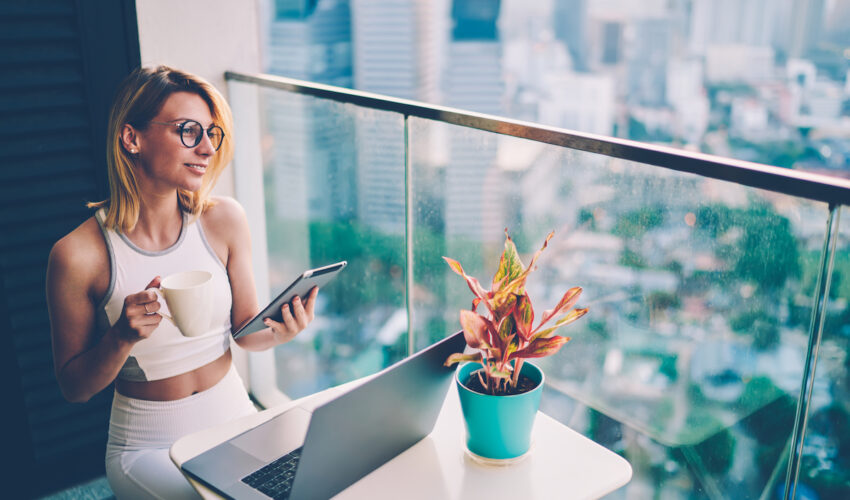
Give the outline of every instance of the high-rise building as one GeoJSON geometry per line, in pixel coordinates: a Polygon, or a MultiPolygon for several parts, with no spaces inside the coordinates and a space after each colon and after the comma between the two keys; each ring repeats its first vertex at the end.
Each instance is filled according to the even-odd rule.
{"type": "MultiPolygon", "coordinates": [[[[440,62],[446,32],[444,0],[353,0],[352,7],[354,54],[354,84],[356,89],[402,98],[435,103],[440,101],[439,88],[440,62]]],[[[403,123],[399,115],[388,113],[372,113],[357,118],[356,130],[358,149],[358,216],[362,222],[390,233],[403,234],[405,229],[405,164],[403,123]]],[[[414,136],[413,141],[419,151],[427,151],[427,137],[414,136]]]]}
{"type": "Polygon", "coordinates": [[[623,24],[616,22],[607,22],[602,25],[602,54],[601,61],[605,64],[615,64],[619,63],[622,57],[622,44],[623,24]]]}
{"type": "Polygon", "coordinates": [[[813,48],[821,41],[824,31],[825,0],[794,0],[792,6],[792,16],[793,22],[790,37],[789,57],[805,58],[813,48]]]}
{"type": "MultiPolygon", "coordinates": [[[[484,113],[500,115],[503,109],[504,85],[502,75],[501,55],[502,51],[497,24],[500,5],[499,0],[453,0],[451,13],[452,25],[447,67],[445,75],[446,102],[448,106],[484,113]]],[[[494,134],[481,132],[464,132],[450,135],[450,164],[446,173],[445,204],[445,230],[448,236],[464,236],[474,240],[501,240],[503,227],[501,183],[501,175],[496,166],[497,138],[494,134]]]]}
{"type": "Polygon", "coordinates": [[[650,18],[635,20],[631,27],[635,32],[627,55],[628,77],[628,90],[627,97],[630,104],[655,107],[663,106],[666,102],[666,89],[667,67],[671,52],[671,28],[670,21],[666,18],[650,18]]]}
{"type": "Polygon", "coordinates": [[[583,71],[587,70],[587,52],[588,48],[586,31],[587,17],[587,0],[555,0],[552,16],[552,20],[555,36],[566,45],[571,57],[574,71],[583,71]]]}
{"type": "Polygon", "coordinates": [[[678,138],[687,144],[698,144],[707,130],[709,117],[710,103],[704,85],[704,72],[703,61],[698,58],[673,60],[669,62],[667,70],[666,91],[667,102],[673,110],[674,121],[672,129],[673,136],[678,138]]]}
{"type": "MultiPolygon", "coordinates": [[[[307,97],[272,91],[265,93],[270,131],[274,140],[271,162],[272,197],[278,217],[290,219],[346,220],[354,215],[356,204],[353,174],[356,170],[352,120],[332,105],[307,97]]],[[[276,0],[269,35],[269,73],[350,88],[353,82],[351,47],[350,15],[348,0],[276,0]]]]}
{"type": "Polygon", "coordinates": [[[353,0],[352,4],[354,79],[355,88],[402,98],[435,102],[439,100],[439,64],[445,37],[444,0],[353,0]]]}
{"type": "Polygon", "coordinates": [[[826,14],[826,35],[832,41],[837,43],[846,44],[850,38],[850,0],[832,0],[830,9],[826,14]]]}
{"type": "Polygon", "coordinates": [[[349,0],[275,0],[273,5],[274,11],[269,35],[268,60],[268,70],[281,75],[339,86],[351,87],[353,79],[351,44],[351,20],[349,0]]]}
{"type": "Polygon", "coordinates": [[[690,47],[693,54],[704,55],[709,46],[734,44],[766,47],[779,43],[788,36],[785,27],[781,22],[789,0],[693,0],[691,12],[691,20],[690,47]]]}

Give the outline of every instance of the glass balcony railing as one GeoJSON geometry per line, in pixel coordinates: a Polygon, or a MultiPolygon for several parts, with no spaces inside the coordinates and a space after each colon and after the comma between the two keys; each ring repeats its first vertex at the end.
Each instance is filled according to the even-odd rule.
{"type": "Polygon", "coordinates": [[[260,292],[274,294],[303,269],[345,259],[350,267],[321,293],[315,324],[292,342],[251,360],[251,385],[261,401],[265,379],[289,396],[300,396],[371,373],[458,329],[458,312],[472,301],[467,287],[442,260],[443,255],[458,259],[469,273],[487,283],[495,270],[507,227],[522,254],[530,255],[553,228],[555,235],[527,286],[538,308],[551,308],[567,287],[583,286],[582,306],[591,307],[588,316],[567,328],[572,341],[555,356],[539,360],[548,375],[543,411],[629,459],[635,478],[615,498],[847,498],[850,488],[850,229],[839,219],[841,207],[850,203],[850,181],[546,127],[284,78],[227,74],[236,123],[236,191],[251,219],[260,292]]]}

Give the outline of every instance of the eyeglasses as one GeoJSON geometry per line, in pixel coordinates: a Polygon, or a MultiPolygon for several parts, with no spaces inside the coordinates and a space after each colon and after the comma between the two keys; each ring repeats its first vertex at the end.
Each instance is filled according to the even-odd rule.
{"type": "Polygon", "coordinates": [[[149,123],[168,125],[174,126],[178,128],[181,141],[184,146],[188,148],[193,148],[199,145],[205,132],[209,138],[215,150],[218,151],[225,137],[224,131],[218,125],[212,125],[204,131],[203,127],[199,122],[192,120],[187,120],[180,123],[169,122],[151,121],[149,123]]]}

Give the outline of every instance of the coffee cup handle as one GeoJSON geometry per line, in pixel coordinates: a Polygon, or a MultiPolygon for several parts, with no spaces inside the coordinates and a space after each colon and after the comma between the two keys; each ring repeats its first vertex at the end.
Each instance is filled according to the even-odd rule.
{"type": "MultiPolygon", "coordinates": [[[[157,288],[152,288],[163,302],[165,302],[165,299],[161,289],[157,288]]],[[[157,313],[159,314],[173,323],[176,324],[171,316],[165,313],[161,310],[157,313]]]]}

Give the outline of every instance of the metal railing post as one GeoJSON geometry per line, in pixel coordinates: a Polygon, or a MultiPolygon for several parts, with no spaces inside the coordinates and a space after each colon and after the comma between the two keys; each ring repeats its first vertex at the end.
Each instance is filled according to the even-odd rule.
{"type": "Polygon", "coordinates": [[[784,500],[795,498],[797,481],[799,474],[808,417],[814,385],[817,360],[823,329],[834,261],[836,243],[838,238],[838,228],[840,216],[840,206],[830,204],[825,239],[820,262],[811,320],[808,345],[801,386],[791,440],[784,495],[784,500]]]}
{"type": "Polygon", "coordinates": [[[405,254],[406,270],[405,274],[406,288],[405,292],[408,329],[408,356],[415,352],[414,313],[413,292],[414,288],[413,233],[413,199],[412,162],[410,122],[410,115],[404,114],[404,140],[405,196],[405,254]]]}

